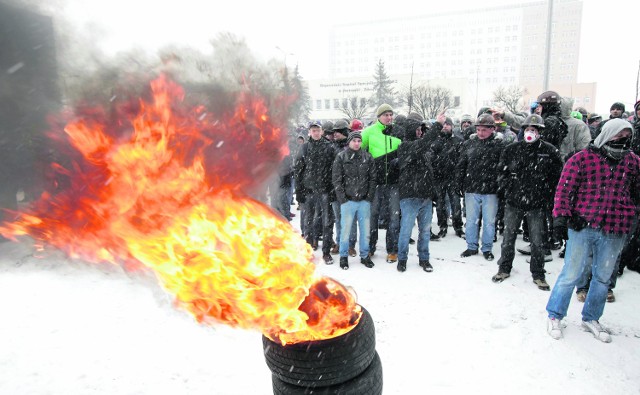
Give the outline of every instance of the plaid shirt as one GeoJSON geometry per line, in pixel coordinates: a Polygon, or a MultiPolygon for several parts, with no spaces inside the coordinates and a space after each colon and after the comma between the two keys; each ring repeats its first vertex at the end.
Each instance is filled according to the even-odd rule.
{"type": "Polygon", "coordinates": [[[600,228],[604,233],[623,234],[630,233],[633,220],[637,212],[637,207],[634,201],[640,193],[640,157],[633,153],[629,153],[619,162],[612,166],[597,148],[590,147],[579,152],[568,160],[564,167],[556,190],[553,213],[554,217],[578,215],[585,219],[591,228],[600,228]]]}

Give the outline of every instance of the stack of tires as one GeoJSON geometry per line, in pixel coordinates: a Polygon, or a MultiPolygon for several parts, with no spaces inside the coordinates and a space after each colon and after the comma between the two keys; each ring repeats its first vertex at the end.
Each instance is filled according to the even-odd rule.
{"type": "Polygon", "coordinates": [[[375,330],[373,321],[368,311],[362,307],[362,316],[358,324],[351,331],[338,337],[325,340],[304,342],[283,346],[263,336],[263,346],[266,363],[272,373],[273,395],[319,394],[370,395],[382,394],[383,381],[381,361],[375,349],[375,330]]]}

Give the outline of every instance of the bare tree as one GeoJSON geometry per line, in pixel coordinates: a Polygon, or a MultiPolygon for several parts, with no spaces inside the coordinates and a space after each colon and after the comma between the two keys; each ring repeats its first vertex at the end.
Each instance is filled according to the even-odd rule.
{"type": "Polygon", "coordinates": [[[355,119],[353,118],[362,119],[369,111],[369,100],[362,98],[354,97],[350,97],[342,100],[339,110],[344,114],[346,119],[355,119]]]}
{"type": "Polygon", "coordinates": [[[499,86],[493,93],[493,99],[495,103],[503,107],[513,113],[521,112],[522,108],[521,101],[523,96],[528,93],[526,89],[514,85],[509,87],[499,86]]]}
{"type": "Polygon", "coordinates": [[[426,119],[433,119],[441,112],[448,108],[452,101],[452,93],[449,89],[439,86],[420,85],[412,89],[412,111],[418,112],[421,115],[426,119]]]}

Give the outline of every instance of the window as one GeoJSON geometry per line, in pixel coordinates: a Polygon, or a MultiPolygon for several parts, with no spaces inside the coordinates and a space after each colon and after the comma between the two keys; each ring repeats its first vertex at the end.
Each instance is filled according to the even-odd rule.
{"type": "Polygon", "coordinates": [[[329,99],[325,99],[325,109],[330,109],[330,101],[329,99]]]}

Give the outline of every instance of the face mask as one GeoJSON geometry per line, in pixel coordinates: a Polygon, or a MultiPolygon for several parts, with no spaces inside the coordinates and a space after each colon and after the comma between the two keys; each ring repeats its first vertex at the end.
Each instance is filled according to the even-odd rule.
{"type": "Polygon", "coordinates": [[[525,131],[524,134],[524,141],[528,143],[532,143],[538,140],[539,139],[539,135],[536,133],[532,131],[525,131]]]}

